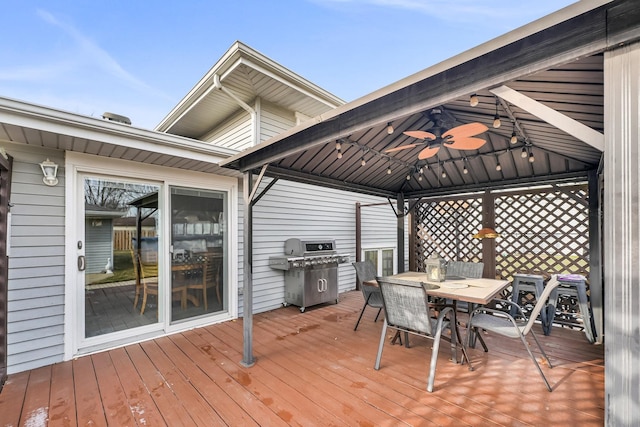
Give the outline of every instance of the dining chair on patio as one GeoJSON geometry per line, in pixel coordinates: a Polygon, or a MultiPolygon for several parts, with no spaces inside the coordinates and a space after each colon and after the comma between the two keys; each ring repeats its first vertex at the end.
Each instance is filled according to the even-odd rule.
{"type": "MultiPolygon", "coordinates": [[[[381,292],[385,314],[385,319],[380,338],[374,369],[379,370],[383,350],[386,339],[387,328],[391,328],[397,331],[426,337],[433,340],[433,345],[426,391],[433,392],[440,340],[444,330],[455,324],[455,312],[451,306],[440,306],[436,317],[432,307],[427,299],[426,284],[419,286],[404,284],[392,283],[380,278],[378,281],[381,292]]],[[[451,332],[450,336],[443,337],[451,342],[452,360],[457,361],[456,334],[451,332]]]]}
{"type": "Polygon", "coordinates": [[[356,279],[358,287],[361,289],[364,299],[364,304],[353,331],[356,331],[367,306],[370,306],[379,310],[373,322],[377,321],[383,307],[382,297],[378,286],[368,284],[365,282],[375,281],[377,280],[375,267],[370,260],[352,263],[356,271],[356,279]]]}
{"type": "MultiPolygon", "coordinates": [[[[134,304],[134,309],[136,308],[140,295],[142,295],[141,310],[140,314],[143,315],[146,308],[148,297],[150,295],[158,296],[158,279],[157,270],[154,276],[148,271],[150,266],[142,262],[141,257],[137,256],[135,251],[132,250],[131,253],[136,281],[134,304]]],[[[186,302],[187,290],[186,286],[179,285],[181,286],[172,286],[172,300],[180,300],[182,309],[186,309],[186,302]]]]}
{"type": "MultiPolygon", "coordinates": [[[[477,334],[480,329],[491,333],[495,333],[507,338],[520,339],[546,385],[547,389],[551,392],[552,388],[547,380],[526,339],[526,335],[531,335],[536,343],[548,366],[552,368],[551,363],[532,328],[538,316],[542,310],[555,309],[555,307],[548,306],[547,302],[552,292],[560,284],[555,274],[549,281],[532,311],[528,319],[520,306],[509,300],[497,299],[493,300],[504,307],[515,307],[518,313],[515,317],[507,312],[487,307],[479,307],[472,311],[469,318],[467,330],[467,346],[473,334],[477,334]]],[[[474,370],[469,358],[469,370],[474,370]]],[[[488,351],[485,345],[483,350],[488,351]]]]}

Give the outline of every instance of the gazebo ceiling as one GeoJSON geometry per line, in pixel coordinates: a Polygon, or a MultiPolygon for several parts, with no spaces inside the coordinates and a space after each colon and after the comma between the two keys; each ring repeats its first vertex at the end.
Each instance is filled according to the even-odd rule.
{"type": "Polygon", "coordinates": [[[552,181],[586,179],[588,172],[598,170],[602,158],[604,121],[604,51],[618,45],[638,41],[640,18],[631,1],[618,1],[596,6],[579,3],[363,98],[333,110],[223,162],[221,166],[246,171],[256,171],[268,164],[265,175],[393,198],[400,192],[407,198],[477,191],[489,188],[526,185],[552,181]],[[436,156],[421,161],[418,156],[424,145],[396,152],[385,152],[391,148],[422,141],[403,134],[406,130],[422,129],[430,119],[425,114],[437,106],[455,118],[454,126],[475,122],[487,125],[489,130],[478,136],[488,141],[478,149],[461,151],[443,145],[436,156]],[[497,106],[502,125],[498,128],[492,127],[497,106]],[[479,104],[471,107],[469,100],[471,94],[478,94],[479,104]],[[389,122],[395,130],[391,135],[387,131],[389,122]],[[510,142],[514,130],[518,141],[510,142]]]}

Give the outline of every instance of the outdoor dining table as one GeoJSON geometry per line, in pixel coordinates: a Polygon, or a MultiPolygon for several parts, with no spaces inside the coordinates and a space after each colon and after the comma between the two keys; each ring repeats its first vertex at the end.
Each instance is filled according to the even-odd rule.
{"type": "MultiPolygon", "coordinates": [[[[426,289],[429,296],[447,299],[452,301],[455,311],[457,308],[457,302],[465,302],[470,304],[470,312],[473,305],[485,305],[489,303],[505,289],[511,284],[508,280],[498,279],[476,278],[468,278],[458,277],[447,279],[441,282],[429,281],[425,272],[418,272],[410,271],[384,277],[387,282],[418,286],[422,286],[422,282],[428,284],[426,289]]],[[[473,348],[475,341],[474,337],[471,337],[471,345],[473,348]]],[[[459,332],[457,337],[460,339],[459,332]]]]}
{"type": "Polygon", "coordinates": [[[384,277],[387,281],[417,286],[421,286],[421,283],[428,283],[427,293],[432,296],[441,298],[450,299],[455,302],[460,301],[473,304],[486,305],[511,284],[508,280],[480,278],[469,278],[457,277],[440,282],[428,281],[426,273],[411,271],[384,277]]]}

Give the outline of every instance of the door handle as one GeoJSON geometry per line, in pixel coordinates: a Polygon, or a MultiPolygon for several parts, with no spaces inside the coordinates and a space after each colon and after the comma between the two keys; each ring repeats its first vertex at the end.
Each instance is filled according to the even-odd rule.
{"type": "Polygon", "coordinates": [[[86,256],[80,255],[77,259],[78,270],[81,271],[85,271],[86,266],[85,257],[86,256]]]}

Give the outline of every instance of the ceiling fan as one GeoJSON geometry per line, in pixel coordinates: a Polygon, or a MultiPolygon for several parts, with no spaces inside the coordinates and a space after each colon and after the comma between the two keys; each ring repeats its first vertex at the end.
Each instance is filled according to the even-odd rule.
{"type": "Polygon", "coordinates": [[[384,151],[387,153],[395,152],[423,145],[427,145],[418,155],[418,159],[427,159],[436,155],[442,145],[458,150],[474,150],[479,148],[486,143],[486,140],[475,137],[488,130],[487,126],[481,123],[475,122],[453,127],[455,119],[452,115],[440,108],[434,108],[428,114],[429,121],[422,130],[411,130],[403,132],[406,135],[423,141],[404,145],[386,150],[384,151]]]}

